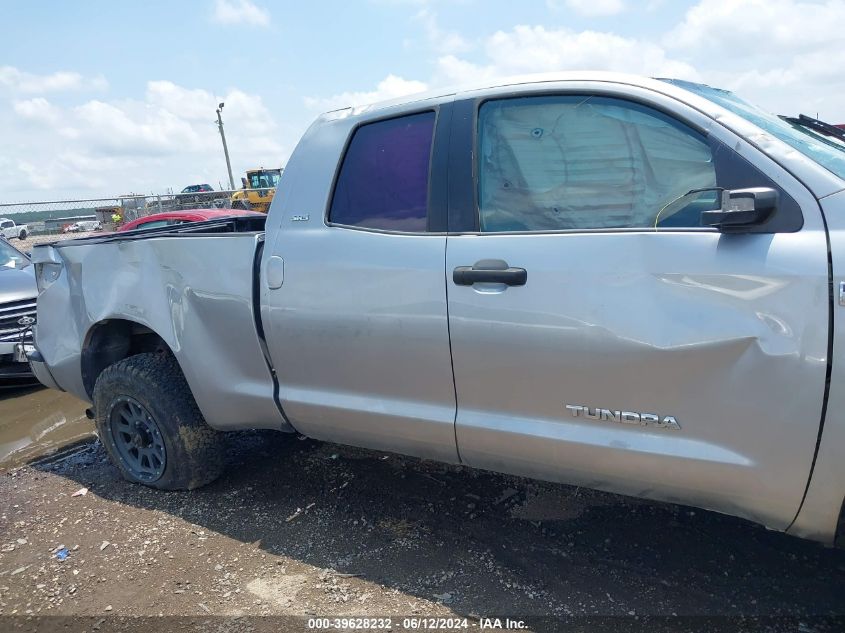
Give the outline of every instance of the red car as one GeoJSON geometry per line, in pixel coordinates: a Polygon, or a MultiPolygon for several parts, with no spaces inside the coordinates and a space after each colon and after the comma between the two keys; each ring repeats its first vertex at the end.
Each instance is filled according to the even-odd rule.
{"type": "Polygon", "coordinates": [[[228,209],[191,209],[187,210],[158,213],[127,222],[116,229],[118,231],[128,231],[136,229],[144,229],[176,225],[185,223],[209,220],[226,217],[239,216],[259,216],[264,214],[251,211],[228,209]]]}

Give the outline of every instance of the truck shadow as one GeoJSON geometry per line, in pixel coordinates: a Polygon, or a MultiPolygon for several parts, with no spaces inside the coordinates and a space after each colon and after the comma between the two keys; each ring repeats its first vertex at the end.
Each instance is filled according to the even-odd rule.
{"type": "Polygon", "coordinates": [[[171,515],[244,543],[254,543],[265,552],[356,577],[412,596],[443,603],[457,614],[533,614],[668,615],[825,616],[845,614],[845,553],[764,529],[748,522],[706,511],[563,486],[262,432],[233,435],[227,473],[212,485],[192,492],[161,492],[124,482],[96,443],[74,456],[33,466],[73,480],[104,499],[171,515]]]}

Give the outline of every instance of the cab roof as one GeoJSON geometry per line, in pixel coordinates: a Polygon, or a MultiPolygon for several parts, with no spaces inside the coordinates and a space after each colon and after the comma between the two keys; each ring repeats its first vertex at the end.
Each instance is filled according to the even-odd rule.
{"type": "Polygon", "coordinates": [[[326,112],[325,114],[338,113],[351,110],[356,114],[362,112],[370,112],[397,106],[442,99],[454,95],[503,88],[548,83],[585,81],[610,83],[640,87],[664,93],[671,93],[680,90],[684,92],[682,88],[673,87],[660,79],[631,74],[605,71],[560,71],[546,73],[528,74],[499,78],[484,79],[459,85],[435,89],[362,105],[352,105],[326,112]]]}

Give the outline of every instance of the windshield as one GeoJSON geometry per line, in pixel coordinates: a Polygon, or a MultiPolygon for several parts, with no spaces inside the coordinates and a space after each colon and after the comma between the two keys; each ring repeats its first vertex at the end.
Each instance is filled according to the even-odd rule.
{"type": "Polygon", "coordinates": [[[728,91],[714,88],[704,85],[678,80],[663,80],[707,99],[744,118],[803,154],[839,177],[845,180],[845,147],[833,140],[823,136],[802,125],[788,122],[745,101],[728,91]]]}
{"type": "Polygon", "coordinates": [[[29,265],[30,263],[27,257],[10,245],[4,240],[0,239],[0,270],[9,269],[22,269],[29,265]]]}

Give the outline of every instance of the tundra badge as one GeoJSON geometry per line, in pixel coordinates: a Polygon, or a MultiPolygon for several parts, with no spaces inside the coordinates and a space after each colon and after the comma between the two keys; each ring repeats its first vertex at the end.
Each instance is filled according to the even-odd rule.
{"type": "Polygon", "coordinates": [[[628,411],[613,410],[601,408],[591,408],[586,406],[566,404],[566,408],[570,411],[573,417],[583,417],[588,419],[632,424],[677,430],[681,428],[674,416],[661,416],[651,413],[643,413],[628,411]]]}

